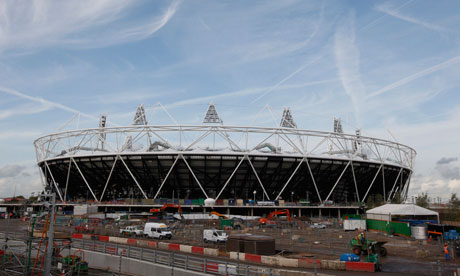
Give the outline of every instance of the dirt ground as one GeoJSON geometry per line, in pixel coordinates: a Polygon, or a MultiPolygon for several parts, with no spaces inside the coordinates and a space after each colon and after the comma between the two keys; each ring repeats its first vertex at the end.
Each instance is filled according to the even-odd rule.
{"type": "MultiPolygon", "coordinates": [[[[259,228],[256,223],[246,223],[242,230],[229,230],[227,234],[248,233],[271,236],[275,238],[277,251],[282,255],[295,258],[315,256],[319,259],[339,259],[342,254],[351,253],[350,240],[357,235],[356,231],[345,232],[339,225],[332,225],[325,229],[312,229],[307,222],[296,222],[295,224],[279,228],[259,228]]],[[[442,244],[435,240],[430,242],[413,240],[402,237],[392,236],[377,232],[367,232],[367,239],[388,242],[384,245],[387,249],[388,256],[381,259],[383,264],[383,271],[395,275],[438,275],[438,267],[436,263],[439,259],[442,275],[453,275],[454,269],[460,267],[460,256],[446,263],[442,251],[442,244]]],[[[173,232],[173,237],[170,242],[209,247],[218,247],[225,252],[225,245],[219,245],[210,243],[205,244],[202,239],[202,229],[217,228],[219,221],[215,221],[191,221],[169,224],[173,232]]],[[[10,231],[26,233],[28,222],[17,220],[3,221],[0,224],[0,232],[10,231]]],[[[93,230],[94,234],[113,235],[119,235],[120,224],[113,224],[99,227],[93,230]]],[[[67,225],[57,225],[57,231],[73,231],[74,228],[67,225]]],[[[40,229],[40,223],[36,227],[40,229]]]]}

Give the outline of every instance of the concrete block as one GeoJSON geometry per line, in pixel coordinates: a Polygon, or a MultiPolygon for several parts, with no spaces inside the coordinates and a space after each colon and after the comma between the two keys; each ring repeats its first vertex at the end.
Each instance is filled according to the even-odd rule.
{"type": "Polygon", "coordinates": [[[298,259],[292,259],[288,258],[278,257],[278,264],[283,267],[298,267],[299,265],[298,259]]]}
{"type": "Polygon", "coordinates": [[[321,263],[320,268],[323,269],[330,269],[331,265],[330,264],[331,260],[321,260],[321,263]]]}
{"type": "Polygon", "coordinates": [[[321,264],[324,265],[320,268],[323,268],[333,270],[345,270],[346,268],[345,262],[343,262],[336,260],[323,260],[321,264]]]}
{"type": "Polygon", "coordinates": [[[169,246],[168,249],[174,251],[180,251],[180,244],[170,243],[169,242],[169,246]]]}
{"type": "Polygon", "coordinates": [[[245,260],[245,253],[231,252],[230,253],[230,259],[234,260],[238,260],[238,256],[240,261],[245,260]]]}
{"type": "Polygon", "coordinates": [[[217,256],[215,257],[219,256],[219,249],[209,248],[204,248],[204,255],[213,256],[217,256]]]}
{"type": "Polygon", "coordinates": [[[117,243],[124,244],[128,244],[128,239],[126,238],[117,238],[117,243]]]}
{"type": "Polygon", "coordinates": [[[137,240],[137,244],[138,246],[147,247],[148,245],[148,241],[146,240],[137,240]]]}
{"type": "Polygon", "coordinates": [[[261,263],[274,266],[278,266],[279,265],[278,258],[279,257],[271,256],[262,256],[261,259],[261,263]]]}
{"type": "Polygon", "coordinates": [[[180,247],[180,251],[183,252],[188,253],[192,253],[192,246],[188,245],[182,245],[181,243],[180,247]]]}
{"type": "Polygon", "coordinates": [[[133,246],[137,245],[137,240],[135,239],[127,239],[127,244],[130,245],[135,245],[133,246]]]}
{"type": "Polygon", "coordinates": [[[83,234],[82,237],[83,235],[83,239],[87,240],[91,240],[91,236],[93,235],[90,234],[83,234]]]}
{"type": "Polygon", "coordinates": [[[112,242],[122,244],[127,244],[127,240],[128,240],[127,238],[113,237],[109,237],[109,241],[112,242]]]}
{"type": "Polygon", "coordinates": [[[358,262],[346,262],[346,270],[349,271],[360,271],[371,272],[375,272],[375,267],[374,263],[358,262]]]}
{"type": "Polygon", "coordinates": [[[251,262],[257,263],[261,263],[261,255],[251,254],[246,253],[245,256],[245,260],[251,262]]]}
{"type": "Polygon", "coordinates": [[[199,254],[203,255],[204,253],[204,249],[205,248],[201,247],[192,246],[192,250],[191,248],[193,254],[199,254]]]}
{"type": "Polygon", "coordinates": [[[154,241],[147,241],[147,246],[151,248],[157,248],[158,246],[158,242],[154,241]]]}
{"type": "Polygon", "coordinates": [[[168,250],[169,248],[169,243],[159,242],[157,244],[157,248],[159,249],[168,250]]]}
{"type": "MultiPolygon", "coordinates": [[[[314,268],[315,266],[315,259],[307,258],[303,258],[305,259],[300,259],[298,260],[300,269],[301,268],[314,268]]],[[[317,259],[316,260],[316,267],[319,269],[321,266],[321,260],[317,259]]]]}

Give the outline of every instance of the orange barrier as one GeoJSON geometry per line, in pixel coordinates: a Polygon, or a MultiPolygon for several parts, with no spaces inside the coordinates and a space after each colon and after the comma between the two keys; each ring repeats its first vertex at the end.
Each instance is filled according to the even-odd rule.
{"type": "Polygon", "coordinates": [[[128,239],[127,242],[128,245],[137,245],[137,240],[135,239],[128,239]]]}
{"type": "Polygon", "coordinates": [[[192,246],[192,253],[196,254],[200,254],[203,255],[204,253],[204,248],[202,247],[198,247],[192,246]]]}
{"type": "Polygon", "coordinates": [[[250,262],[261,263],[261,255],[250,254],[246,253],[245,256],[245,260],[250,262]]]}
{"type": "Polygon", "coordinates": [[[358,271],[371,272],[375,272],[375,267],[374,263],[358,262],[346,262],[346,270],[349,271],[358,271]]]}
{"type": "Polygon", "coordinates": [[[170,243],[168,247],[169,250],[180,251],[180,244],[178,244],[170,243]]]}
{"type": "MultiPolygon", "coordinates": [[[[304,268],[314,268],[315,266],[315,261],[314,259],[302,258],[304,259],[299,259],[299,267],[304,268]]],[[[317,259],[316,260],[316,267],[319,268],[320,268],[321,264],[321,260],[317,259]]]]}
{"type": "Polygon", "coordinates": [[[102,241],[108,242],[109,240],[109,236],[99,236],[99,240],[102,241]]]}
{"type": "Polygon", "coordinates": [[[147,246],[153,248],[157,248],[158,243],[155,241],[148,241],[147,244],[147,246]]]}

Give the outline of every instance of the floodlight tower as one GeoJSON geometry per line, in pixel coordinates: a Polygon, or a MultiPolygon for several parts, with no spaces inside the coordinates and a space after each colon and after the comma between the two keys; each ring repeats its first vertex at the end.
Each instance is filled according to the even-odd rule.
{"type": "Polygon", "coordinates": [[[334,117],[334,132],[337,133],[341,133],[342,135],[343,131],[342,124],[341,122],[341,119],[339,118],[334,117]]]}
{"type": "Polygon", "coordinates": [[[223,125],[223,121],[219,116],[213,102],[212,101],[209,105],[208,109],[204,118],[203,123],[217,123],[223,125]]]}
{"type": "Polygon", "coordinates": [[[133,125],[146,125],[148,124],[145,113],[144,105],[142,104],[141,104],[137,107],[136,112],[136,113],[133,120],[133,125]]]}
{"type": "Polygon", "coordinates": [[[295,122],[294,121],[289,108],[285,107],[283,111],[283,114],[280,123],[280,127],[293,128],[297,128],[297,126],[295,122]]]}
{"type": "Polygon", "coordinates": [[[101,149],[104,149],[104,145],[106,140],[106,135],[105,130],[107,123],[107,116],[104,114],[100,116],[99,125],[100,132],[98,144],[99,144],[99,141],[101,145],[101,149]]]}
{"type": "MultiPolygon", "coordinates": [[[[208,107],[208,109],[204,118],[203,123],[206,124],[218,124],[223,125],[223,121],[218,114],[214,104],[215,103],[211,102],[208,107]]],[[[215,150],[215,136],[217,129],[213,129],[213,147],[215,150]]],[[[224,136],[227,138],[228,138],[228,134],[224,131],[223,132],[224,136]]],[[[229,145],[232,150],[233,150],[232,144],[230,142],[229,145]]]]}

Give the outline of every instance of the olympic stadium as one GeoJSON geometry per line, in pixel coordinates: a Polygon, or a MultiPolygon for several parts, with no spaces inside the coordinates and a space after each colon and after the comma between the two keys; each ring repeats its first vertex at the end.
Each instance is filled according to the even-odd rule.
{"type": "Polygon", "coordinates": [[[238,126],[225,125],[214,106],[211,102],[200,125],[148,125],[143,104],[137,108],[131,126],[108,126],[106,116],[100,116],[99,127],[53,133],[34,140],[37,160],[45,184],[55,191],[62,202],[84,199],[96,202],[104,202],[127,198],[146,199],[174,198],[181,199],[241,199],[263,201],[274,201],[278,200],[295,201],[302,199],[319,206],[330,204],[346,205],[351,203],[364,202],[372,195],[381,194],[385,200],[391,200],[397,193],[405,197],[408,191],[416,153],[411,147],[395,142],[361,135],[360,129],[353,134],[343,133],[340,119],[335,119],[330,132],[298,129],[290,109],[284,110],[278,127],[238,126]]]}

